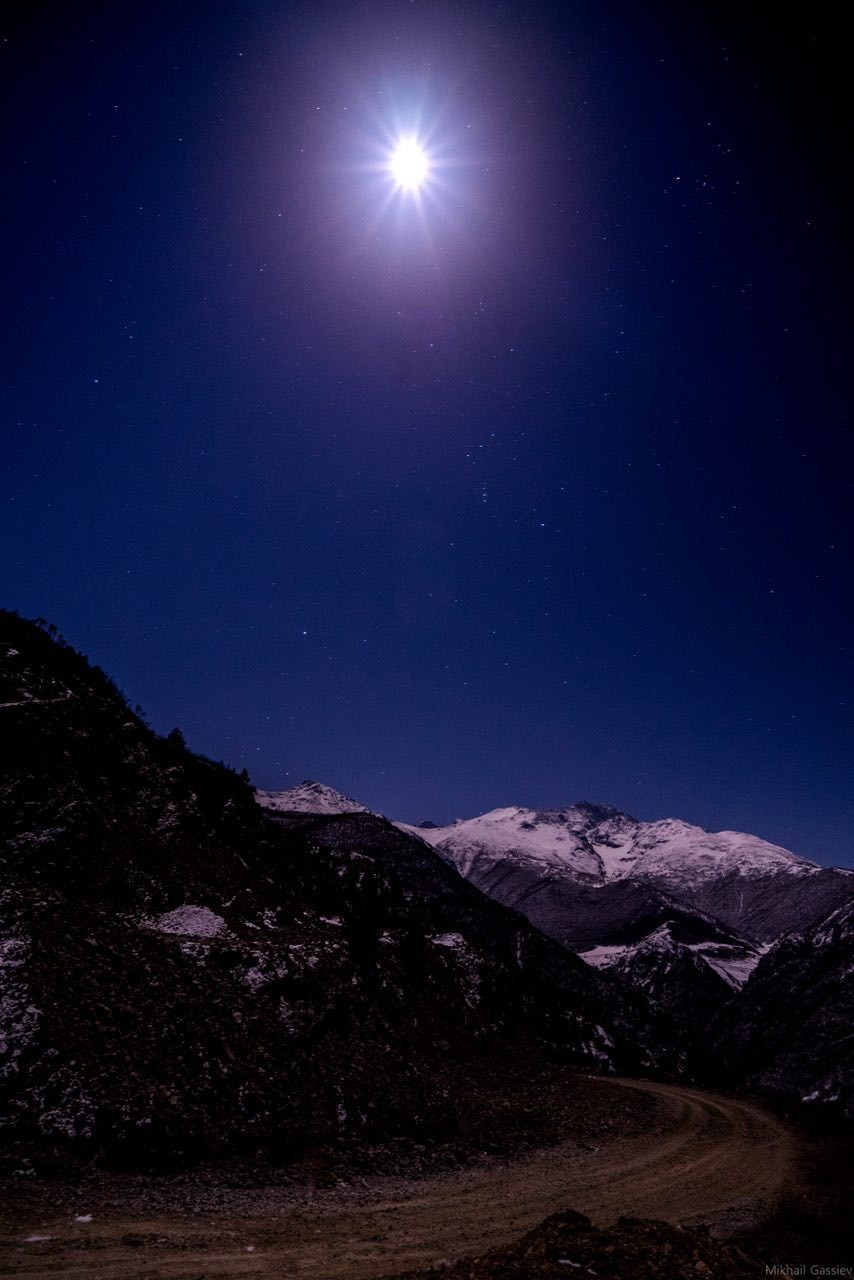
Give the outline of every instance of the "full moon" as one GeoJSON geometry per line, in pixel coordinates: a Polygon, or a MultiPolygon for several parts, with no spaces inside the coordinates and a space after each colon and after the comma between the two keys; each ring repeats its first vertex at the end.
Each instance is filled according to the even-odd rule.
{"type": "Polygon", "coordinates": [[[403,190],[414,191],[422,185],[428,175],[429,167],[428,156],[415,138],[407,138],[399,141],[391,155],[389,164],[390,172],[396,183],[403,190]]]}

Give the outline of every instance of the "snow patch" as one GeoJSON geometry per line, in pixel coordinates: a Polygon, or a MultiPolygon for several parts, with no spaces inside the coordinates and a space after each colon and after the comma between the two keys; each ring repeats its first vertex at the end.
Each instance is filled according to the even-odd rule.
{"type": "Polygon", "coordinates": [[[156,932],[166,934],[206,938],[216,937],[226,929],[226,921],[207,907],[187,904],[161,916],[149,926],[156,932]]]}
{"type": "Polygon", "coordinates": [[[633,949],[631,945],[603,945],[578,953],[581,959],[591,966],[598,968],[607,968],[633,949]]]}
{"type": "Polygon", "coordinates": [[[253,994],[275,981],[279,981],[287,975],[290,968],[284,955],[271,956],[264,952],[255,952],[250,956],[251,962],[242,974],[241,981],[253,994]]]}
{"type": "Polygon", "coordinates": [[[682,943],[673,937],[669,921],[665,922],[645,937],[632,944],[598,946],[578,954],[582,960],[596,968],[609,968],[624,960],[653,952],[674,956],[684,950],[697,956],[733,989],[739,989],[745,983],[763,955],[768,949],[768,945],[751,948],[710,940],[697,943],[682,943]]]}
{"type": "Polygon", "coordinates": [[[453,949],[459,949],[464,948],[466,944],[463,935],[456,933],[446,933],[433,936],[430,940],[435,945],[453,949]]]}
{"type": "Polygon", "coordinates": [[[767,952],[770,944],[761,944],[754,951],[708,942],[696,944],[685,944],[696,954],[733,989],[738,990],[747,982],[763,955],[767,952]]]}

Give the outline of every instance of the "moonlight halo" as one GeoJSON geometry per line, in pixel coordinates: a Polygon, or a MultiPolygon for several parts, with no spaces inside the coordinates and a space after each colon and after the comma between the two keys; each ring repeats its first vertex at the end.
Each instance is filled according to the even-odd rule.
{"type": "Polygon", "coordinates": [[[398,140],[389,159],[389,170],[398,188],[404,191],[415,192],[422,186],[428,177],[430,166],[428,157],[424,149],[415,137],[405,137],[398,140]]]}

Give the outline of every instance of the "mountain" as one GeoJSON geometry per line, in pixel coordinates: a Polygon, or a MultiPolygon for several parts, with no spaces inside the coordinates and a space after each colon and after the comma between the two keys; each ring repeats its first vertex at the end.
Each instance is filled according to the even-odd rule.
{"type": "Polygon", "coordinates": [[[703,1055],[697,1051],[710,1023],[745,983],[773,941],[790,930],[805,928],[830,909],[854,898],[854,874],[825,869],[754,836],[729,831],[713,833],[676,819],[643,823],[612,807],[582,802],[570,807],[541,811],[515,807],[503,808],[441,828],[405,828],[433,847],[483,892],[526,915],[537,927],[616,980],[669,1023],[671,1042],[686,1073],[702,1070],[703,1055]]]}
{"type": "MultiPolygon", "coordinates": [[[[3,887],[0,899],[0,1126],[6,1146],[128,1167],[161,1167],[212,1155],[257,1153],[280,1162],[387,1141],[475,1140],[535,1106],[529,1084],[557,1060],[601,1071],[648,1070],[674,1060],[667,1047],[657,1049],[644,1008],[515,913],[481,894],[424,843],[368,812],[320,813],[260,807],[247,777],[190,752],[177,729],[164,738],[151,731],[105,674],[44,627],[3,611],[0,615],[0,832],[3,887]]],[[[329,806],[329,792],[312,791],[313,803],[329,806]]]]}
{"type": "Polygon", "coordinates": [[[577,951],[637,940],[674,917],[706,919],[742,938],[748,947],[770,942],[785,932],[804,927],[854,895],[854,872],[824,868],[753,836],[729,831],[714,833],[675,819],[643,823],[613,808],[583,802],[566,808],[542,811],[511,807],[435,829],[410,828],[488,894],[525,912],[542,929],[577,951]]]}
{"type": "Polygon", "coordinates": [[[786,936],[764,956],[740,997],[724,1010],[710,1031],[714,1057],[728,1084],[774,1095],[783,1102],[834,1111],[854,1120],[854,902],[849,901],[803,932],[786,936]]]}
{"type": "Polygon", "coordinates": [[[712,921],[707,928],[701,917],[686,917],[668,920],[633,943],[599,946],[579,954],[586,962],[597,967],[626,975],[633,972],[640,957],[658,958],[663,964],[666,958],[670,962],[677,953],[692,961],[692,967],[705,974],[713,973],[732,989],[739,990],[750,976],[767,947],[752,946],[737,936],[716,928],[712,921]]]}
{"type": "Polygon", "coordinates": [[[710,941],[700,932],[701,941],[691,941],[698,936],[696,930],[682,922],[667,921],[632,945],[598,947],[581,954],[584,960],[612,976],[643,997],[658,1016],[669,1020],[674,1045],[682,1049],[681,1067],[691,1076],[696,1075],[697,1048],[710,1021],[742,985],[761,957],[744,944],[731,940],[710,941]]]}
{"type": "MultiPolygon", "coordinates": [[[[744,982],[763,950],[706,914],[685,906],[657,888],[622,877],[607,885],[589,883],[603,859],[584,846],[569,826],[577,811],[558,811],[561,820],[534,822],[517,810],[503,810],[473,822],[482,843],[476,852],[467,841],[458,870],[469,873],[476,864],[484,873],[477,886],[498,900],[511,903],[536,925],[594,967],[608,972],[624,988],[638,995],[673,1051],[675,1065],[681,1070],[688,1068],[693,1041],[733,990],[744,982]],[[572,865],[578,879],[561,880],[555,874],[537,882],[530,893],[524,870],[514,867],[508,875],[508,858],[492,862],[484,848],[487,835],[512,858],[517,843],[553,867],[572,865]]],[[[300,789],[275,795],[283,810],[344,813],[360,806],[321,783],[305,783],[300,789]]],[[[446,852],[445,832],[428,823],[416,828],[400,827],[446,852]]],[[[624,815],[600,808],[594,812],[612,824],[624,815]]],[[[586,805],[577,807],[588,820],[595,807],[586,805]]],[[[258,793],[259,804],[268,805],[267,793],[258,793]]],[[[457,824],[453,834],[470,824],[457,824]]]]}
{"type": "MultiPolygon", "coordinates": [[[[671,1043],[685,1069],[694,1060],[696,1044],[711,1020],[748,979],[769,946],[768,935],[815,916],[828,897],[834,902],[854,896],[854,878],[846,871],[828,871],[758,837],[732,832],[712,833],[675,819],[643,823],[613,808],[584,802],[567,808],[543,811],[509,807],[446,827],[397,825],[433,848],[487,895],[523,913],[535,926],[640,997],[656,1018],[666,1020],[671,1043]]],[[[357,803],[320,784],[310,783],[283,796],[283,808],[346,812],[357,803]]]]}
{"type": "MultiPolygon", "coordinates": [[[[538,927],[578,953],[588,964],[613,970],[628,979],[641,964],[646,971],[652,956],[666,954],[672,972],[674,951],[685,948],[684,962],[690,970],[702,973],[708,968],[729,987],[740,987],[760,958],[763,948],[753,944],[704,913],[686,907],[668,895],[625,877],[606,885],[574,882],[569,890],[557,880],[539,885],[537,893],[515,903],[538,927]]],[[[256,792],[260,805],[285,810],[321,813],[367,812],[363,806],[321,783],[308,782],[291,791],[278,793],[256,792]]],[[[500,888],[507,892],[506,865],[501,860],[486,865],[479,887],[501,901],[500,888]]],[[[437,841],[440,854],[448,848],[439,835],[448,831],[428,822],[416,828],[398,824],[400,828],[418,835],[429,843],[437,841]]],[[[554,851],[543,838],[543,827],[532,837],[532,824],[524,825],[521,844],[527,840],[544,859],[554,858],[554,851]]],[[[474,864],[472,847],[468,845],[457,869],[470,872],[474,864]]],[[[566,833],[557,828],[553,843],[565,853],[566,833]]],[[[496,824],[500,840],[508,835],[499,818],[496,824]]],[[[719,982],[712,980],[711,989],[722,995],[719,982]]],[[[518,816],[518,809],[497,813],[518,816]]],[[[450,830],[455,831],[468,825],[461,823],[450,830]]],[[[577,806],[590,812],[594,806],[577,806]]]]}
{"type": "Polygon", "coordinates": [[[326,785],[316,781],[307,780],[297,787],[279,792],[256,790],[256,800],[262,807],[273,811],[313,813],[322,814],[365,813],[369,811],[366,807],[326,785]]]}

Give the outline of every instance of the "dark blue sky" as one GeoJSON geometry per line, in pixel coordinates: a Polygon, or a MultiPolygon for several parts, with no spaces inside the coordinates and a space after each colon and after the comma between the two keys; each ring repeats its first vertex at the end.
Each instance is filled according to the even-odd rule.
{"type": "Polygon", "coordinates": [[[846,368],[851,292],[842,38],[815,6],[786,27],[766,25],[758,6],[413,2],[169,4],[26,6],[7,22],[9,300],[1,578],[4,604],[47,618],[114,677],[161,731],[180,724],[190,745],[276,788],[317,776],[394,817],[443,821],[507,803],[610,802],[645,819],[674,814],[707,826],[747,829],[825,862],[854,863],[850,449],[846,368]],[[393,194],[375,164],[395,129],[419,121],[437,164],[423,202],[393,194]]]}

